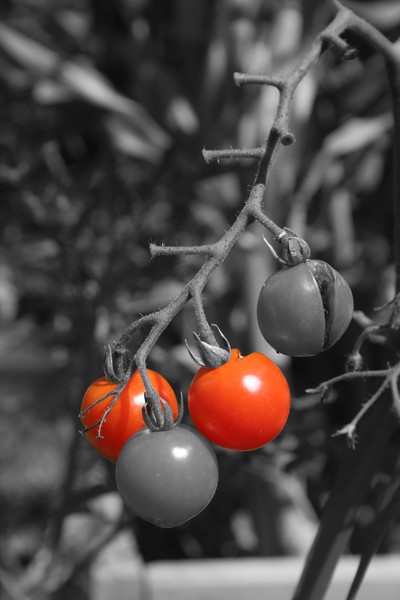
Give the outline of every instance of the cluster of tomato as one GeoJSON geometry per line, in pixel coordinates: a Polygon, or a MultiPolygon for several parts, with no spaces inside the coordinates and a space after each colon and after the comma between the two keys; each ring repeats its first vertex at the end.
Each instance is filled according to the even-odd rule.
{"type": "MultiPolygon", "coordinates": [[[[120,495],[129,507],[140,517],[162,527],[171,527],[179,525],[201,512],[211,501],[218,483],[218,466],[212,443],[229,450],[247,451],[256,449],[272,441],[285,426],[290,411],[290,390],[284,375],[271,359],[258,352],[242,357],[238,349],[232,349],[228,362],[215,368],[202,367],[197,372],[189,388],[188,409],[195,428],[178,423],[170,429],[152,431],[145,426],[142,413],[145,402],[145,390],[139,371],[134,373],[102,425],[100,437],[96,425],[101,421],[106,402],[99,399],[114,391],[118,385],[102,377],[88,388],[82,402],[81,417],[89,442],[103,455],[116,463],[116,482],[120,495]]],[[[266,282],[260,293],[257,310],[260,329],[267,341],[279,352],[293,356],[309,356],[331,347],[343,334],[350,322],[353,309],[352,295],[346,281],[324,261],[308,260],[272,275],[266,282]]],[[[179,411],[176,397],[169,383],[158,373],[148,370],[152,386],[171,409],[176,420],[179,411]]]]}

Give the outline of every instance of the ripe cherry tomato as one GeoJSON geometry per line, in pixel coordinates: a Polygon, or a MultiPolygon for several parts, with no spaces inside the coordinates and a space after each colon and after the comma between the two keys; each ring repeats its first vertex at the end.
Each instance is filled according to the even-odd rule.
{"type": "MultiPolygon", "coordinates": [[[[139,371],[135,371],[110,412],[107,416],[101,430],[101,438],[97,438],[98,428],[94,427],[85,433],[86,438],[98,452],[107,458],[115,462],[125,442],[134,434],[145,426],[142,415],[142,408],[144,404],[144,386],[139,371]]],[[[153,387],[164,400],[171,406],[175,419],[178,415],[178,403],[173,390],[167,381],[158,373],[148,369],[149,377],[153,387]]],[[[82,400],[81,413],[92,404],[110,391],[115,389],[118,385],[103,377],[94,382],[87,390],[82,400]]],[[[81,414],[81,421],[86,428],[91,426],[100,421],[105,411],[115,397],[111,394],[109,397],[96,405],[83,415],[81,414]]]]}
{"type": "Polygon", "coordinates": [[[292,356],[311,356],[328,349],[336,343],[345,332],[351,320],[354,306],[352,292],[343,277],[326,262],[318,260],[308,260],[295,266],[281,270],[268,278],[260,292],[257,309],[257,317],[260,330],[266,340],[279,352],[292,356]]]}
{"type": "Polygon", "coordinates": [[[188,407],[190,415],[196,427],[207,439],[224,448],[236,450],[252,450],[267,444],[279,434],[287,420],[290,408],[290,392],[288,384],[282,372],[271,360],[261,353],[255,353],[242,357],[238,349],[233,349],[229,361],[216,369],[200,368],[190,386],[188,397],[188,407]]]}
{"type": "Polygon", "coordinates": [[[123,448],[116,464],[116,482],[118,490],[123,500],[139,517],[161,527],[168,528],[177,526],[197,515],[208,505],[214,495],[218,481],[218,466],[215,454],[210,444],[194,429],[185,425],[177,425],[173,429],[162,431],[152,431],[145,429],[130,438],[123,448]]]}

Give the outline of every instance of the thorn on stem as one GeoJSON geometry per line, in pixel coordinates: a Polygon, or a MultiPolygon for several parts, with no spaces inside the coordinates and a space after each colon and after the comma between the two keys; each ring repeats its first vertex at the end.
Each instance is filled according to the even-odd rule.
{"type": "Polygon", "coordinates": [[[282,135],[281,140],[282,145],[287,146],[288,146],[294,143],[295,141],[295,136],[291,133],[289,132],[282,135]]]}
{"type": "Polygon", "coordinates": [[[337,35],[333,35],[329,34],[324,36],[324,41],[330,49],[331,49],[335,52],[340,61],[351,60],[355,58],[359,55],[359,50],[350,45],[347,41],[337,35]]]}
{"type": "Polygon", "coordinates": [[[345,371],[348,372],[360,371],[362,369],[363,363],[363,359],[361,353],[357,351],[348,356],[345,365],[345,371]]]}

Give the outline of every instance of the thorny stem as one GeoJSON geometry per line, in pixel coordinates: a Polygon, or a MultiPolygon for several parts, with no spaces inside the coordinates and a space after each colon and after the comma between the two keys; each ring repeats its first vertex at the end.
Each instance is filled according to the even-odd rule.
{"type": "Polygon", "coordinates": [[[251,84],[265,85],[269,85],[275,87],[280,90],[284,87],[284,83],[283,79],[276,77],[266,75],[248,74],[241,73],[235,72],[233,76],[235,83],[239,86],[251,84]]]}
{"type": "Polygon", "coordinates": [[[262,147],[256,147],[258,148],[242,149],[234,149],[208,150],[204,149],[202,154],[204,159],[207,163],[214,161],[218,161],[221,159],[237,160],[241,158],[249,159],[253,159],[260,160],[263,155],[266,149],[262,147]]]}
{"type": "MultiPolygon", "coordinates": [[[[347,30],[351,30],[365,39],[384,56],[391,81],[396,130],[396,149],[400,144],[400,61],[397,51],[388,39],[372,26],[341,5],[337,0],[332,0],[337,12],[333,20],[316,38],[309,51],[285,78],[235,73],[234,78],[237,85],[256,83],[275,86],[280,94],[274,121],[264,146],[250,149],[204,150],[203,155],[207,162],[224,159],[256,159],[259,163],[254,182],[248,198],[230,229],[215,243],[210,245],[187,247],[188,248],[150,245],[151,256],[196,254],[207,257],[203,265],[172,302],[158,311],[140,318],[129,326],[114,347],[118,349],[125,348],[135,330],[150,326],[150,331],[133,358],[132,367],[135,363],[141,374],[146,391],[146,398],[158,423],[162,422],[163,418],[160,400],[152,387],[146,372],[146,359],[157,340],[173,319],[190,299],[193,299],[201,335],[211,340],[212,333],[207,323],[201,299],[201,293],[215,269],[221,265],[236,242],[250,223],[257,221],[264,225],[287,250],[288,236],[285,230],[269,219],[263,210],[263,200],[267,182],[281,144],[288,145],[294,142],[294,137],[289,128],[290,109],[294,94],[298,86],[307,73],[313,68],[327,47],[335,45],[345,58],[351,56],[347,44],[341,37],[347,30]]],[[[400,287],[400,249],[396,245],[396,273],[397,291],[400,287]]],[[[400,230],[396,183],[396,239],[400,239],[400,230]]],[[[342,378],[362,376],[360,372],[346,373],[342,378]]],[[[378,372],[369,372],[366,376],[375,376],[378,372]]],[[[121,383],[126,384],[128,373],[121,383]]],[[[396,162],[400,154],[396,151],[396,162]]]]}
{"type": "Polygon", "coordinates": [[[197,322],[199,329],[199,335],[200,339],[212,345],[217,345],[216,339],[212,330],[208,323],[205,313],[201,295],[197,289],[193,287],[192,294],[193,304],[197,322]]]}

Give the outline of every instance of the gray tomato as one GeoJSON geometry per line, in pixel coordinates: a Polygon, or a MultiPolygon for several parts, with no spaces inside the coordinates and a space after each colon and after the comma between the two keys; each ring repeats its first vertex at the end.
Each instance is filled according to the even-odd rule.
{"type": "Polygon", "coordinates": [[[172,429],[164,431],[151,431],[145,428],[130,438],[121,451],[116,464],[116,480],[117,488],[123,500],[139,517],[161,527],[168,528],[178,526],[197,515],[209,504],[215,493],[218,481],[218,466],[215,454],[210,444],[194,429],[185,425],[177,425],[172,429]]]}
{"type": "Polygon", "coordinates": [[[339,273],[324,261],[310,259],[295,266],[279,271],[268,278],[260,292],[257,307],[257,317],[260,330],[264,337],[274,349],[283,354],[294,356],[312,356],[330,348],[340,339],[348,327],[352,317],[354,305],[352,293],[347,283],[339,273]]]}

